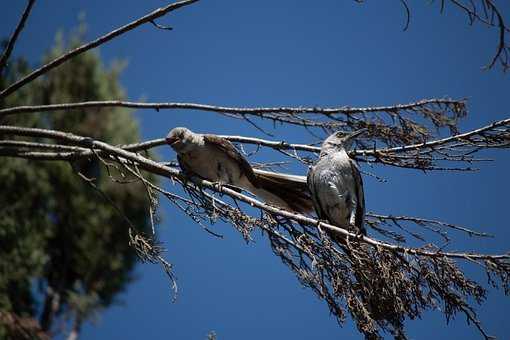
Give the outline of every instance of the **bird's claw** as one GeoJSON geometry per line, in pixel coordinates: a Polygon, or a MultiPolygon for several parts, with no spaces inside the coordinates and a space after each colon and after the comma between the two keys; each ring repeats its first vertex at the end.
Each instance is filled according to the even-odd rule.
{"type": "Polygon", "coordinates": [[[366,235],[360,230],[356,230],[355,234],[356,236],[356,238],[360,239],[364,239],[362,238],[366,235]]]}
{"type": "Polygon", "coordinates": [[[322,227],[322,224],[329,224],[329,221],[327,220],[322,219],[318,219],[317,227],[321,233],[324,233],[324,231],[322,227]]]}
{"type": "Polygon", "coordinates": [[[224,183],[223,183],[219,181],[215,182],[213,182],[212,185],[214,189],[215,190],[221,192],[221,191],[223,187],[224,183]]]}
{"type": "Polygon", "coordinates": [[[198,176],[191,174],[184,173],[185,175],[184,180],[185,178],[186,183],[189,182],[193,184],[198,187],[202,187],[202,180],[198,176]]]}
{"type": "Polygon", "coordinates": [[[364,239],[362,238],[366,235],[365,234],[364,230],[359,228],[359,227],[354,224],[350,224],[349,231],[350,233],[354,234],[356,239],[364,239]]]}

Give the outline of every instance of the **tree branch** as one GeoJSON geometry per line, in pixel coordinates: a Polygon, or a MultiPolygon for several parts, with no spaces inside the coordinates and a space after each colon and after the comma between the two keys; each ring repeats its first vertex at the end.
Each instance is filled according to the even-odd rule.
{"type": "MultiPolygon", "coordinates": [[[[470,167],[444,167],[439,165],[445,162],[460,162],[469,164],[481,161],[489,161],[489,159],[475,158],[475,153],[488,148],[510,148],[510,118],[494,122],[486,126],[463,133],[423,143],[391,148],[357,149],[350,152],[350,156],[362,162],[374,163],[404,168],[424,170],[463,171],[474,169],[470,167]]],[[[92,151],[83,149],[64,150],[60,148],[57,153],[47,152],[35,152],[19,149],[9,149],[8,146],[23,146],[12,141],[4,141],[2,154],[36,159],[59,160],[71,160],[90,156],[92,151]]],[[[292,150],[296,155],[285,154],[308,164],[311,160],[297,156],[297,151],[320,153],[320,148],[315,146],[302,144],[294,144],[283,141],[274,141],[257,138],[238,136],[231,136],[223,135],[222,137],[234,142],[267,147],[277,150],[292,150]]],[[[144,142],[118,146],[120,148],[134,152],[138,152],[166,144],[163,138],[144,142]]],[[[29,144],[24,144],[23,147],[29,147],[29,144]]]]}
{"type": "MultiPolygon", "coordinates": [[[[444,13],[446,1],[458,9],[462,11],[468,16],[469,24],[472,25],[477,21],[494,28],[498,28],[498,42],[496,51],[489,62],[484,68],[489,70],[499,61],[505,73],[510,67],[510,45],[507,41],[507,34],[510,30],[506,23],[500,10],[493,0],[440,0],[440,13],[444,13]]],[[[400,0],[405,12],[406,18],[404,26],[404,32],[409,27],[411,12],[406,0],[400,0]]],[[[363,3],[363,1],[354,0],[359,3],[363,3]]],[[[428,1],[431,3],[434,1],[428,1]]]]}
{"type": "Polygon", "coordinates": [[[451,133],[457,133],[457,121],[467,114],[465,100],[439,99],[418,100],[417,102],[387,106],[363,107],[351,107],[347,106],[327,108],[313,107],[260,107],[250,108],[218,106],[192,103],[180,103],[176,102],[162,103],[146,103],[123,101],[102,101],[14,107],[0,110],[0,118],[13,114],[25,112],[40,112],[56,110],[85,109],[105,107],[122,107],[143,109],[168,110],[194,110],[219,113],[228,117],[244,120],[253,125],[255,124],[249,116],[270,120],[274,122],[301,126],[307,129],[311,127],[320,128],[328,133],[339,130],[350,131],[367,128],[369,136],[380,140],[389,146],[418,143],[428,139],[435,135],[438,128],[447,127],[451,133]],[[419,115],[424,122],[418,122],[406,116],[408,114],[419,115]],[[370,118],[365,118],[366,114],[371,114],[370,118]],[[384,113],[384,117],[380,117],[380,113],[384,113]]]}
{"type": "Polygon", "coordinates": [[[477,21],[481,22],[491,27],[496,27],[499,31],[497,49],[491,60],[484,68],[489,69],[493,67],[499,59],[499,61],[504,71],[508,70],[510,66],[509,61],[510,45],[507,44],[506,35],[510,30],[507,26],[501,13],[497,6],[494,4],[493,0],[480,0],[476,1],[470,0],[469,2],[470,6],[460,0],[450,0],[450,2],[463,11],[469,16],[470,25],[477,21]],[[480,3],[483,10],[479,9],[475,2],[480,3]],[[478,13],[484,13],[481,15],[478,13]]]}
{"type": "Polygon", "coordinates": [[[148,23],[168,13],[185,6],[192,4],[200,0],[184,0],[178,2],[172,3],[164,7],[158,9],[140,18],[114,30],[88,43],[82,45],[62,55],[37,69],[0,92],[0,99],[6,97],[38,77],[74,57],[89,50],[97,47],[143,24],[148,23]]]}
{"type": "Polygon", "coordinates": [[[244,120],[257,128],[262,129],[249,116],[272,121],[276,123],[296,125],[305,128],[309,133],[314,134],[309,128],[320,129],[328,134],[334,131],[342,130],[346,132],[366,128],[369,136],[375,140],[379,140],[387,146],[394,146],[418,143],[425,141],[436,136],[440,128],[448,128],[451,133],[458,133],[457,125],[459,119],[467,114],[465,100],[439,99],[427,99],[411,103],[388,106],[362,107],[350,107],[346,106],[329,108],[311,107],[264,107],[248,108],[216,106],[203,104],[171,102],[167,103],[146,103],[123,101],[100,101],[14,107],[0,110],[0,118],[16,113],[27,112],[39,112],[57,110],[83,109],[105,107],[121,107],[147,109],[192,110],[215,112],[231,118],[244,120]]]}
{"type": "Polygon", "coordinates": [[[415,111],[428,105],[435,104],[433,105],[457,106],[459,110],[464,110],[465,100],[441,99],[433,98],[435,99],[426,99],[406,104],[400,104],[389,106],[359,107],[352,107],[346,106],[329,108],[313,107],[261,107],[251,108],[218,106],[194,103],[167,102],[149,103],[111,100],[109,101],[93,101],[70,103],[13,107],[0,110],[0,118],[11,114],[56,111],[75,109],[85,109],[107,107],[122,107],[138,109],[154,109],[158,111],[163,109],[178,110],[194,110],[233,114],[247,114],[258,116],[265,114],[274,113],[301,114],[301,113],[329,115],[338,114],[350,115],[367,113],[382,112],[415,111]]]}
{"type": "Polygon", "coordinates": [[[473,158],[473,154],[483,149],[494,148],[510,148],[510,118],[498,121],[483,127],[460,134],[428,142],[391,148],[379,149],[374,149],[356,150],[351,154],[359,158],[363,158],[368,162],[380,163],[395,166],[407,168],[412,168],[424,170],[435,170],[437,162],[446,161],[465,162],[469,163],[481,160],[473,158]]]}
{"type": "Polygon", "coordinates": [[[415,226],[423,228],[440,236],[447,242],[451,240],[445,229],[451,229],[463,232],[470,236],[485,237],[495,237],[492,235],[487,233],[481,232],[462,226],[435,220],[406,216],[383,215],[369,212],[366,215],[366,223],[372,228],[383,235],[392,239],[398,242],[405,242],[405,237],[404,236],[393,231],[381,228],[381,226],[389,227],[394,226],[411,235],[420,241],[424,241],[426,238],[415,232],[411,231],[404,227],[403,223],[410,223],[415,226]]]}
{"type": "Polygon", "coordinates": [[[2,73],[3,69],[6,65],[12,51],[16,43],[18,37],[23,29],[26,22],[30,14],[32,8],[36,0],[28,0],[26,7],[12,35],[9,40],[5,49],[0,59],[0,76],[2,73]]]}
{"type": "MultiPolygon", "coordinates": [[[[199,180],[199,184],[203,187],[219,193],[226,194],[233,198],[240,200],[252,206],[273,214],[281,216],[311,226],[324,228],[332,231],[346,238],[357,240],[376,247],[380,247],[385,249],[402,253],[433,257],[441,257],[456,258],[468,260],[493,260],[510,259],[510,254],[493,255],[489,255],[455,252],[444,252],[440,251],[434,252],[428,251],[418,248],[409,248],[378,241],[371,238],[350,233],[346,230],[317,220],[309,217],[288,211],[282,210],[272,206],[263,203],[253,198],[226,187],[219,187],[210,181],[204,180],[199,180]]],[[[34,128],[26,128],[11,126],[0,126],[0,133],[21,136],[50,138],[68,142],[84,148],[101,150],[109,154],[134,162],[141,168],[152,173],[166,177],[173,178],[185,181],[186,177],[178,170],[161,164],[137,154],[88,137],[84,137],[58,131],[34,128]]]]}

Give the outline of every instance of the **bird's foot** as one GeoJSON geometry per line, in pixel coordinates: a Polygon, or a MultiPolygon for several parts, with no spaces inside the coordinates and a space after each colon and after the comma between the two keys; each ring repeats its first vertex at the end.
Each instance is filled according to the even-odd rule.
{"type": "Polygon", "coordinates": [[[366,236],[364,232],[362,230],[358,230],[355,232],[356,238],[361,239],[366,236]]]}
{"type": "Polygon", "coordinates": [[[331,223],[327,220],[322,219],[318,219],[317,227],[321,234],[325,234],[324,229],[322,227],[323,224],[327,224],[331,223]]]}
{"type": "Polygon", "coordinates": [[[202,187],[202,179],[196,175],[184,173],[185,177],[184,176],[185,184],[190,183],[198,187],[202,187]]]}
{"type": "Polygon", "coordinates": [[[221,192],[225,183],[224,183],[220,181],[216,181],[218,182],[213,182],[212,184],[215,191],[221,192]]]}
{"type": "Polygon", "coordinates": [[[366,237],[366,232],[364,229],[360,229],[359,226],[352,224],[350,224],[349,227],[349,232],[353,234],[354,234],[356,239],[362,239],[365,235],[366,237]]]}

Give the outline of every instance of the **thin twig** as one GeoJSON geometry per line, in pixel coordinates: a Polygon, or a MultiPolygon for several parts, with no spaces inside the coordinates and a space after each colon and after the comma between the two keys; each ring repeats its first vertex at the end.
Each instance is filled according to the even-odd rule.
{"type": "Polygon", "coordinates": [[[7,64],[7,62],[13,49],[20,34],[23,29],[26,22],[30,14],[32,8],[36,0],[28,0],[26,7],[13,33],[8,42],[3,54],[0,58],[0,76],[2,73],[3,69],[7,64]]]}

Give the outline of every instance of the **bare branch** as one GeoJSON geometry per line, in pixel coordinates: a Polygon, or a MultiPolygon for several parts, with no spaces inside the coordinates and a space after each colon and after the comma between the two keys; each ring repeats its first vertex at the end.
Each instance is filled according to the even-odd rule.
{"type": "MultiPolygon", "coordinates": [[[[404,230],[400,222],[410,222],[419,227],[435,232],[448,241],[449,239],[444,230],[449,228],[467,233],[469,236],[492,237],[492,235],[449,223],[433,220],[407,216],[402,216],[384,215],[372,213],[367,213],[368,218],[367,222],[373,229],[390,238],[399,242],[404,242],[405,238],[401,235],[385,229],[381,230],[381,226],[388,227],[392,225],[404,230]]],[[[98,152],[93,152],[89,149],[73,146],[55,144],[35,143],[20,141],[4,141],[0,140],[0,147],[5,146],[20,147],[21,149],[12,150],[13,154],[23,158],[35,158],[38,154],[40,158],[49,153],[37,153],[26,151],[25,148],[30,148],[53,149],[59,151],[70,151],[74,154],[79,153],[84,157],[93,153],[104,162],[100,157],[98,152]]],[[[146,187],[151,203],[155,199],[152,195],[149,189],[158,190],[166,195],[168,192],[163,192],[142,177],[140,173],[136,172],[130,168],[126,167],[129,172],[142,181],[146,187]]],[[[131,151],[140,151],[141,146],[155,146],[157,141],[165,142],[162,139],[149,142],[120,146],[118,147],[131,151]]],[[[239,136],[229,137],[231,136],[224,136],[233,141],[245,140],[239,136]]],[[[306,181],[306,176],[294,176],[300,179],[304,184],[306,181]]],[[[423,240],[423,237],[418,237],[406,229],[405,232],[410,233],[418,239],[423,240]]],[[[262,172],[265,170],[255,167],[254,172],[262,172]]],[[[256,141],[258,139],[248,138],[248,141],[256,141]]],[[[62,160],[71,160],[71,158],[62,157],[62,160]]],[[[0,155],[6,155],[5,151],[0,151],[0,155]]],[[[151,211],[152,213],[155,205],[151,205],[151,211]]],[[[61,152],[54,155],[60,154],[61,156],[65,154],[61,152]]],[[[178,164],[171,164],[170,166],[174,167],[178,164]]],[[[278,143],[275,147],[279,147],[278,143]]],[[[280,163],[275,164],[280,166],[280,163]]],[[[202,225],[206,230],[206,227],[202,225]]]]}
{"type": "MultiPolygon", "coordinates": [[[[200,180],[200,185],[216,192],[222,193],[272,214],[278,215],[307,225],[324,228],[332,231],[346,238],[348,238],[393,251],[410,254],[434,257],[441,257],[456,258],[468,260],[493,260],[510,259],[510,254],[494,255],[486,255],[457,252],[432,252],[417,248],[409,248],[378,241],[365,236],[356,235],[345,230],[329,224],[324,223],[310,217],[279,209],[263,203],[253,198],[226,187],[219,187],[210,181],[200,180]]],[[[178,179],[182,181],[186,179],[178,169],[171,168],[132,152],[86,137],[78,136],[74,134],[51,130],[32,128],[26,128],[11,126],[0,126],[0,134],[10,134],[20,136],[39,137],[50,138],[65,141],[83,147],[100,150],[135,163],[141,168],[152,173],[166,177],[178,179]]]]}
{"type": "Polygon", "coordinates": [[[0,140],[0,147],[14,147],[18,148],[37,149],[43,149],[59,151],[78,152],[87,152],[90,150],[74,146],[54,144],[29,142],[23,141],[4,140],[0,140]]]}
{"type": "Polygon", "coordinates": [[[459,0],[450,0],[451,3],[466,13],[471,25],[476,21],[481,22],[491,27],[496,27],[499,32],[497,49],[491,60],[484,68],[489,69],[491,68],[499,61],[504,71],[507,71],[510,66],[510,45],[507,41],[506,35],[510,30],[506,24],[500,10],[495,4],[493,0],[470,0],[468,5],[467,1],[459,0]]]}
{"type": "Polygon", "coordinates": [[[355,150],[352,155],[360,158],[364,158],[367,162],[371,162],[407,168],[412,168],[424,170],[435,170],[438,163],[444,161],[467,162],[479,161],[472,155],[481,150],[491,148],[510,148],[510,118],[494,122],[486,126],[464,133],[428,142],[392,148],[367,150],[355,150]]]}
{"type": "Polygon", "coordinates": [[[406,21],[404,26],[403,31],[406,31],[409,27],[410,22],[411,14],[409,7],[406,0],[400,0],[400,1],[404,8],[406,13],[406,21]]]}
{"type": "Polygon", "coordinates": [[[26,7],[12,35],[9,40],[5,49],[0,59],[0,76],[2,73],[3,69],[7,64],[7,62],[19,36],[24,27],[25,23],[29,16],[32,8],[36,0],[28,0],[26,7]]]}
{"type": "MultiPolygon", "coordinates": [[[[505,119],[474,130],[444,138],[422,143],[390,148],[368,149],[358,149],[350,152],[351,157],[355,158],[359,161],[419,170],[452,171],[470,171],[477,170],[471,167],[472,162],[488,161],[491,159],[475,158],[476,153],[482,150],[490,148],[510,148],[510,119],[505,119]],[[469,167],[448,167],[440,165],[446,162],[451,163],[468,163],[469,167]]],[[[294,144],[283,141],[273,141],[257,138],[238,136],[220,136],[233,142],[268,147],[282,152],[287,156],[307,164],[313,161],[309,158],[304,158],[298,155],[297,151],[320,153],[320,148],[315,146],[302,144],[294,144]],[[292,153],[283,152],[291,149],[292,153]]],[[[73,151],[53,153],[49,152],[34,152],[21,149],[12,150],[4,147],[9,145],[14,146],[18,145],[8,141],[4,146],[3,155],[9,153],[13,156],[28,157],[35,159],[71,160],[90,156],[92,151],[83,149],[74,149],[73,151]]],[[[118,146],[125,150],[136,152],[149,149],[158,146],[165,145],[164,139],[157,139],[145,142],[118,146]]],[[[61,147],[59,151],[64,151],[61,147]]]]}
{"type": "Polygon", "coordinates": [[[152,20],[150,21],[152,25],[159,29],[166,30],[173,30],[173,28],[169,26],[164,26],[159,24],[154,21],[156,20],[152,20]]]}
{"type": "Polygon", "coordinates": [[[350,115],[366,113],[383,112],[394,112],[410,110],[416,111],[428,105],[433,105],[458,106],[457,110],[462,110],[465,104],[463,100],[441,99],[426,99],[415,102],[406,104],[399,104],[391,106],[359,107],[353,107],[345,106],[332,108],[310,107],[262,107],[254,108],[232,107],[218,106],[194,103],[165,102],[155,103],[149,103],[111,100],[112,101],[93,101],[44,105],[23,106],[7,108],[0,110],[0,117],[20,113],[27,113],[57,111],[75,109],[110,107],[121,107],[141,109],[154,109],[158,111],[163,109],[208,111],[211,112],[259,116],[265,114],[277,113],[298,114],[304,113],[328,115],[339,114],[350,115]]]}
{"type": "MultiPolygon", "coordinates": [[[[493,0],[440,0],[440,14],[444,13],[445,5],[447,1],[466,14],[471,25],[478,21],[490,27],[498,28],[498,42],[496,51],[488,64],[483,68],[490,69],[499,61],[505,73],[510,67],[510,44],[507,40],[507,34],[510,30],[506,23],[500,10],[493,0]]],[[[408,29],[410,21],[411,13],[407,0],[400,0],[405,12],[406,17],[404,27],[404,32],[408,29]]],[[[363,3],[363,1],[354,0],[359,3],[363,3]]],[[[431,0],[430,3],[435,1],[431,0]]]]}
{"type": "Polygon", "coordinates": [[[251,116],[276,122],[301,126],[307,129],[311,127],[319,128],[327,133],[338,130],[351,131],[366,127],[370,136],[390,146],[422,142],[436,135],[437,128],[447,127],[451,133],[457,133],[457,121],[466,115],[466,106],[464,100],[440,99],[427,99],[411,103],[388,106],[362,107],[350,107],[346,106],[329,108],[311,107],[267,107],[249,108],[216,106],[203,104],[170,102],[166,103],[147,103],[123,101],[98,101],[17,107],[0,109],[0,118],[13,114],[25,112],[38,112],[106,107],[122,107],[144,109],[167,110],[192,110],[214,112],[233,118],[245,120],[251,124],[256,124],[248,117],[251,116]],[[406,115],[416,115],[424,122],[417,122],[406,115]],[[369,113],[372,117],[364,117],[369,113]]]}
{"type": "Polygon", "coordinates": [[[410,222],[414,227],[419,227],[437,234],[447,242],[449,242],[450,238],[447,233],[446,229],[451,229],[463,232],[470,236],[487,237],[495,237],[492,235],[487,233],[476,231],[466,227],[458,225],[435,220],[406,216],[383,215],[370,212],[366,214],[367,218],[367,224],[374,229],[383,235],[398,242],[405,242],[405,238],[404,236],[393,231],[380,228],[383,227],[390,227],[395,226],[405,232],[422,241],[426,238],[409,230],[401,224],[410,222]]]}
{"type": "Polygon", "coordinates": [[[198,1],[199,0],[185,0],[173,3],[158,9],[140,18],[114,30],[88,43],[82,45],[62,55],[37,69],[0,92],[0,99],[6,97],[38,77],[74,57],[89,50],[97,47],[143,24],[148,23],[168,13],[185,6],[190,5],[198,1]]]}
{"type": "MultiPolygon", "coordinates": [[[[447,162],[461,162],[470,164],[474,162],[490,161],[490,159],[477,158],[473,157],[479,151],[490,148],[510,148],[510,119],[505,119],[474,130],[444,138],[423,143],[391,148],[369,149],[358,149],[350,152],[351,157],[355,158],[359,161],[422,170],[469,171],[477,170],[471,167],[446,167],[438,165],[447,162]]],[[[290,150],[294,152],[301,151],[315,153],[320,153],[320,147],[303,144],[293,144],[286,141],[273,141],[257,138],[237,136],[222,135],[222,137],[234,142],[267,147],[277,150],[290,150]]],[[[138,151],[157,146],[165,145],[164,139],[157,139],[151,141],[123,146],[126,150],[138,151]]],[[[285,154],[296,159],[295,155],[285,154]]]]}

